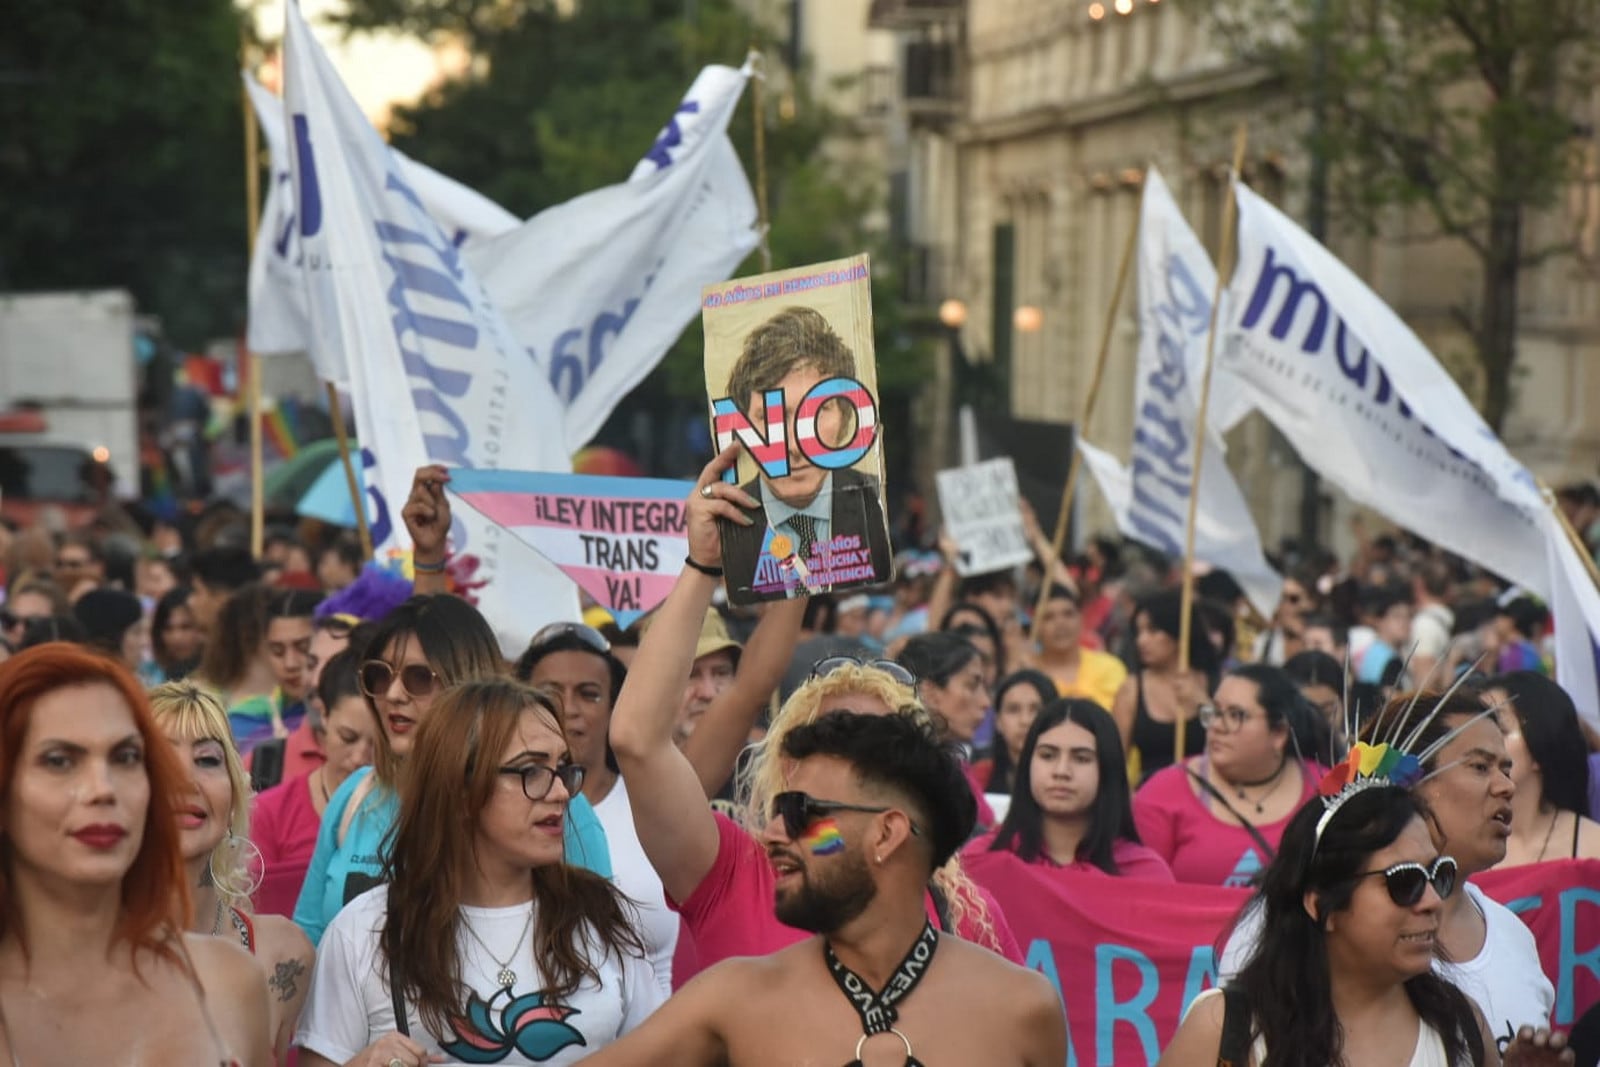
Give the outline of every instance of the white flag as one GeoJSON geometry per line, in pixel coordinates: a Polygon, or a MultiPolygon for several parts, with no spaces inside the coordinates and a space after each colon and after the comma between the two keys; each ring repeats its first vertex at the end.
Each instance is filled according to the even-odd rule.
{"type": "MultiPolygon", "coordinates": [[[[430,462],[475,469],[569,470],[560,402],[510,333],[455,245],[426,209],[400,162],[370,125],[303,21],[296,3],[286,4],[285,70],[295,208],[313,357],[345,356],[363,456],[375,545],[401,549],[406,537],[398,514],[417,466],[430,462]]],[[[478,605],[497,631],[505,650],[514,654],[544,622],[578,617],[572,582],[517,539],[473,513],[457,515],[451,538],[457,556],[475,559],[484,587],[478,605]]]]}
{"type": "Polygon", "coordinates": [[[1600,593],[1578,551],[1567,538],[1554,513],[1547,510],[1546,521],[1551,574],[1549,603],[1554,622],[1556,679],[1572,698],[1580,714],[1594,727],[1600,728],[1600,650],[1595,635],[1600,635],[1600,593]]]}
{"type": "Polygon", "coordinates": [[[540,213],[517,230],[468,251],[468,259],[518,338],[532,353],[567,407],[567,448],[574,453],[590,441],[620,400],[654,368],[698,311],[701,287],[726,280],[759,241],[754,197],[726,130],[749,74],[723,66],[704,67],[656,141],[626,182],[602,188],[540,213]]]}
{"type": "MultiPolygon", "coordinates": [[[[247,343],[251,351],[265,356],[309,350],[309,334],[304,283],[300,269],[300,247],[292,183],[290,150],[284,124],[284,103],[247,72],[243,75],[269,155],[272,175],[250,268],[247,343]]],[[[401,172],[428,212],[455,244],[463,247],[515,229],[521,221],[493,201],[393,149],[387,149],[397,158],[401,172]]],[[[348,377],[341,353],[324,350],[313,355],[320,378],[343,385],[348,377]]]]}
{"type": "MultiPolygon", "coordinates": [[[[1114,458],[1083,442],[1083,454],[1113,510],[1122,533],[1180,559],[1183,555],[1198,417],[1198,402],[1216,273],[1204,249],[1184,219],[1159,172],[1152,165],[1146,175],[1141,213],[1138,267],[1140,338],[1137,357],[1134,432],[1129,468],[1124,472],[1114,458]]],[[[1266,561],[1253,518],[1225,459],[1225,451],[1216,422],[1211,425],[1203,454],[1195,532],[1196,558],[1230,572],[1260,614],[1270,618],[1276,609],[1283,581],[1266,561]]],[[[1248,403],[1232,402],[1234,422],[1248,410],[1248,403]]],[[[1213,391],[1227,388],[1224,377],[1214,374],[1213,391]]]]}

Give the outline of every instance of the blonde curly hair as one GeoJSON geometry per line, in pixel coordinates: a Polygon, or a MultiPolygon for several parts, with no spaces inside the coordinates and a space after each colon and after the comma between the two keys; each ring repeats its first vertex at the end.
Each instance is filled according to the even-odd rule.
{"type": "MultiPolygon", "coordinates": [[[[876,699],[897,714],[909,715],[930,726],[937,723],[910,687],[899,682],[884,671],[866,665],[848,664],[800,686],[775,714],[764,737],[748,748],[735,778],[735,817],[748,832],[758,836],[770,822],[772,798],[785,789],[786,769],[781,755],[784,739],[793,729],[816,720],[824,703],[834,697],[857,696],[876,699]]],[[[999,950],[992,916],[980,893],[963,869],[958,852],[934,873],[932,880],[946,897],[952,929],[969,917],[985,944],[999,950]]]]}

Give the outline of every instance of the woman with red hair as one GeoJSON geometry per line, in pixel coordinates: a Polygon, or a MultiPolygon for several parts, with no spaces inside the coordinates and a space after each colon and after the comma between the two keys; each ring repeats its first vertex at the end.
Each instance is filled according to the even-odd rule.
{"type": "Polygon", "coordinates": [[[111,660],[60,642],[37,647],[0,664],[0,827],[0,1064],[107,1063],[264,1067],[271,1063],[266,977],[255,960],[236,943],[182,933],[190,905],[173,802],[186,786],[175,752],[154,724],[146,698],[132,675],[111,660]]]}

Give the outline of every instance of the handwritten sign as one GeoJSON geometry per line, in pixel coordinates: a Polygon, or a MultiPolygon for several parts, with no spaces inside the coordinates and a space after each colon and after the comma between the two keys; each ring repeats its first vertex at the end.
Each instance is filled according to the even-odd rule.
{"type": "Polygon", "coordinates": [[[965,576],[1006,569],[1029,561],[1033,555],[1027,541],[1020,510],[1017,478],[1012,458],[1004,457],[964,467],[938,471],[936,477],[942,517],[947,530],[960,549],[955,563],[958,574],[965,576]]]}
{"type": "Polygon", "coordinates": [[[666,599],[687,555],[684,500],[694,485],[683,481],[499,470],[453,470],[448,488],[453,499],[500,526],[542,554],[616,618],[624,627],[666,599]]]}

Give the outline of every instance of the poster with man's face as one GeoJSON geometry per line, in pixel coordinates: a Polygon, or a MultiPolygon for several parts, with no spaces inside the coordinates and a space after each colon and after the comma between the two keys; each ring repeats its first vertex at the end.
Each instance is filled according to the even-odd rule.
{"type": "Polygon", "coordinates": [[[732,603],[743,604],[887,582],[893,575],[887,524],[871,317],[869,258],[859,257],[735,280],[705,288],[702,295],[707,390],[714,438],[719,450],[736,440],[742,447],[739,463],[727,478],[761,502],[750,528],[721,522],[726,587],[732,603]]]}

